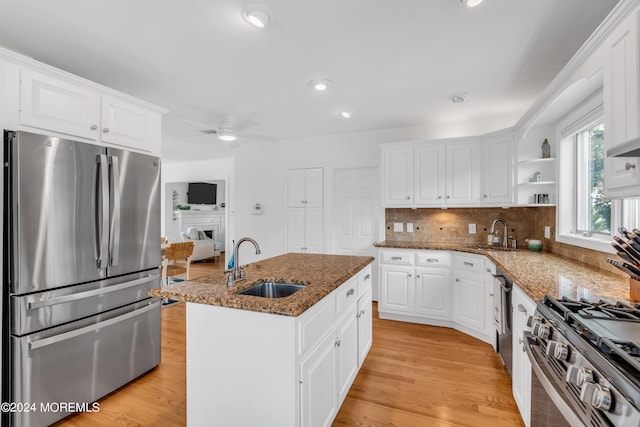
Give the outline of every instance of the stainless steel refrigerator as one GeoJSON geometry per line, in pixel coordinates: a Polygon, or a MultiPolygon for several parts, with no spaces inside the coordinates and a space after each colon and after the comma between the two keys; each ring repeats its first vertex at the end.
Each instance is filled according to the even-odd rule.
{"type": "Polygon", "coordinates": [[[2,402],[33,405],[27,411],[3,412],[2,425],[45,426],[70,414],[58,404],[71,402],[70,410],[94,410],[90,404],[159,364],[161,353],[160,326],[160,301],[147,295],[149,290],[160,285],[160,164],[156,157],[69,140],[24,132],[4,132],[4,215],[2,313],[2,402]]]}

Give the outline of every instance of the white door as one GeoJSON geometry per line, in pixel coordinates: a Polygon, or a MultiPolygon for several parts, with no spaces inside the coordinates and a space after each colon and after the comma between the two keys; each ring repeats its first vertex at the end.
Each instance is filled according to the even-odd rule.
{"type": "Polygon", "coordinates": [[[413,313],[414,309],[414,288],[413,267],[395,266],[382,266],[381,268],[379,308],[383,311],[387,310],[392,311],[408,313],[413,313]]]}
{"type": "Polygon", "coordinates": [[[304,252],[305,240],[305,208],[289,208],[287,211],[287,252],[304,252]]]}
{"type": "Polygon", "coordinates": [[[311,168],[305,170],[305,193],[304,197],[305,203],[305,207],[310,208],[319,208],[323,206],[323,168],[311,168]]]}
{"type": "Polygon", "coordinates": [[[351,308],[347,309],[348,313],[340,320],[337,326],[338,345],[337,350],[338,398],[340,404],[346,396],[355,377],[358,371],[358,331],[357,304],[354,302],[351,308]]]}
{"type": "Polygon", "coordinates": [[[358,365],[361,367],[372,344],[372,308],[371,291],[369,288],[362,297],[360,297],[358,301],[358,365]]]}
{"type": "Polygon", "coordinates": [[[513,145],[511,138],[505,138],[486,142],[484,148],[484,158],[483,203],[513,203],[513,181],[512,177],[513,163],[512,147],[513,145]]]}
{"type": "MultiPolygon", "coordinates": [[[[333,253],[344,255],[367,256],[377,257],[377,249],[372,245],[378,238],[382,211],[380,207],[378,186],[379,178],[377,168],[336,169],[334,177],[334,219],[331,239],[333,243],[333,253]]],[[[372,279],[373,299],[378,300],[377,261],[372,266],[372,279]]]]}
{"type": "Polygon", "coordinates": [[[480,141],[462,144],[452,145],[446,147],[446,162],[447,166],[446,171],[446,203],[456,205],[471,205],[480,203],[480,159],[477,158],[480,151],[480,141]]]}
{"type": "Polygon", "coordinates": [[[323,253],[323,208],[304,208],[304,253],[313,253],[318,254],[323,253]]]}
{"type": "Polygon", "coordinates": [[[485,333],[485,306],[484,281],[481,274],[460,271],[455,273],[454,290],[456,301],[456,310],[455,320],[481,333],[485,333]]]}
{"type": "Polygon", "coordinates": [[[101,140],[105,142],[127,147],[134,148],[151,152],[160,139],[160,135],[154,133],[156,129],[160,128],[159,123],[155,123],[160,120],[159,116],[155,113],[151,113],[146,109],[120,99],[102,96],[102,113],[101,140]]]}
{"type": "Polygon", "coordinates": [[[305,189],[305,169],[292,169],[287,171],[287,207],[304,207],[305,189]]]}
{"type": "Polygon", "coordinates": [[[445,145],[430,144],[415,148],[414,184],[415,190],[415,204],[420,206],[429,205],[443,205],[445,192],[445,145]]]}
{"type": "Polygon", "coordinates": [[[301,425],[312,427],[329,427],[337,410],[337,385],[336,356],[337,342],[334,328],[308,357],[300,365],[301,375],[301,425]]]}
{"type": "Polygon", "coordinates": [[[447,319],[451,318],[450,307],[450,279],[449,268],[416,268],[416,278],[415,282],[416,292],[416,305],[415,309],[416,313],[424,314],[434,318],[447,319]]]}

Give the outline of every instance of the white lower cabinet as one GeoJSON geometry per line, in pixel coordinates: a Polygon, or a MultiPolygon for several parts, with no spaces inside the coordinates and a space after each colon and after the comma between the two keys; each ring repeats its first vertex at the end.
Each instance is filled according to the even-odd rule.
{"type": "Polygon", "coordinates": [[[358,321],[358,366],[362,366],[363,363],[372,345],[372,340],[373,336],[372,331],[372,289],[369,287],[363,294],[359,295],[358,303],[357,307],[358,311],[357,317],[358,321]]]}
{"type": "Polygon", "coordinates": [[[380,269],[380,285],[379,314],[381,318],[457,328],[486,342],[491,342],[492,336],[486,325],[487,310],[490,305],[489,287],[485,286],[484,273],[484,256],[471,254],[442,251],[418,251],[406,249],[379,249],[380,269]]]}
{"type": "Polygon", "coordinates": [[[341,403],[346,396],[352,383],[355,378],[359,368],[358,359],[358,329],[357,306],[355,298],[353,303],[342,318],[338,322],[336,333],[337,339],[337,351],[338,398],[341,403]]]}
{"type": "Polygon", "coordinates": [[[337,411],[338,405],[338,400],[336,392],[337,384],[337,368],[336,359],[337,347],[334,333],[329,333],[317,348],[302,362],[300,367],[301,389],[301,425],[311,427],[330,426],[337,411]]]}
{"type": "Polygon", "coordinates": [[[512,328],[513,351],[512,358],[512,389],[514,398],[524,422],[527,427],[530,425],[531,396],[531,364],[526,354],[523,350],[523,332],[528,329],[527,324],[528,317],[533,315],[535,308],[535,303],[519,289],[514,282],[512,293],[512,317],[513,321],[512,328]]]}

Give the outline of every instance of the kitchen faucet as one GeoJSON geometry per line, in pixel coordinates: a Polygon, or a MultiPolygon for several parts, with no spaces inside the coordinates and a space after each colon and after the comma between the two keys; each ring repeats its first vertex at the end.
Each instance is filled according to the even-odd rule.
{"type": "Polygon", "coordinates": [[[240,266],[239,257],[239,248],[242,243],[246,241],[251,242],[254,246],[256,250],[256,254],[261,254],[260,248],[257,242],[253,238],[244,237],[239,240],[235,245],[233,252],[234,265],[233,269],[225,272],[228,273],[227,284],[228,288],[232,286],[237,282],[245,280],[244,271],[244,266],[240,266]]]}
{"type": "Polygon", "coordinates": [[[498,218],[493,221],[493,222],[491,226],[491,234],[495,234],[495,226],[497,222],[502,222],[504,226],[503,239],[503,246],[504,248],[508,248],[508,239],[507,241],[508,227],[506,221],[502,218],[498,218]]]}

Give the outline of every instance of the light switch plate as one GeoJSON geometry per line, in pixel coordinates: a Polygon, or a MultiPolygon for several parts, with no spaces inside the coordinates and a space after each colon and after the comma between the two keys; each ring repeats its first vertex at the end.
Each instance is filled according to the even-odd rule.
{"type": "Polygon", "coordinates": [[[476,234],[477,230],[476,232],[476,224],[469,224],[469,234],[476,234]]]}
{"type": "Polygon", "coordinates": [[[394,227],[393,231],[396,232],[403,232],[403,223],[399,222],[394,222],[394,227]]]}
{"type": "Polygon", "coordinates": [[[550,239],[550,226],[545,226],[544,229],[544,238],[550,239]]]}
{"type": "Polygon", "coordinates": [[[407,223],[407,227],[406,231],[410,233],[413,233],[414,232],[413,223],[407,223]]]}

